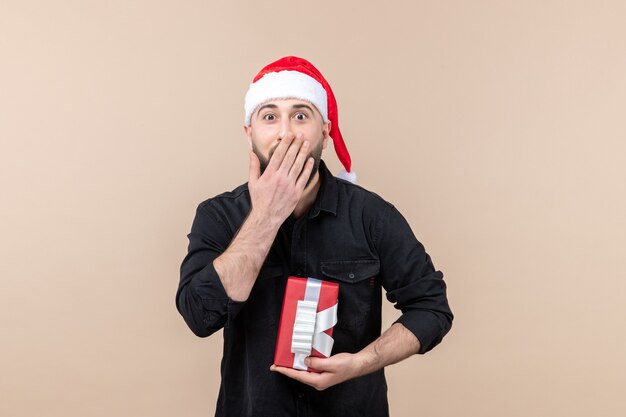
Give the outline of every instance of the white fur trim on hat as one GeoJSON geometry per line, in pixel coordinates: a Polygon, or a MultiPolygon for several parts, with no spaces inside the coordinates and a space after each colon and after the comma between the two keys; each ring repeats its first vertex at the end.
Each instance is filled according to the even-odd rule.
{"type": "Polygon", "coordinates": [[[272,99],[293,98],[307,101],[315,105],[320,112],[325,122],[328,122],[328,117],[327,94],[321,83],[306,74],[296,71],[285,70],[278,72],[274,72],[266,74],[256,82],[251,84],[246,94],[244,107],[245,111],[245,125],[250,127],[251,116],[258,107],[265,102],[272,99]]]}
{"type": "Polygon", "coordinates": [[[354,171],[348,172],[342,169],[338,174],[338,178],[340,178],[355,184],[357,183],[357,176],[355,172],[354,171]]]}

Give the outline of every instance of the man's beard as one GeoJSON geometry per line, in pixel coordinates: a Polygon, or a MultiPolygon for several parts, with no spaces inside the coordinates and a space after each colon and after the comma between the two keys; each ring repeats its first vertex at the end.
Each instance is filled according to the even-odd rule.
{"type": "MultiPolygon", "coordinates": [[[[309,153],[309,157],[313,157],[314,161],[314,165],[305,187],[306,188],[312,180],[319,169],[323,147],[322,141],[320,141],[319,145],[309,153]]],[[[265,158],[254,144],[252,146],[253,151],[259,159],[260,163],[260,171],[262,175],[267,167],[276,147],[272,148],[269,153],[269,158],[265,158]]]]}

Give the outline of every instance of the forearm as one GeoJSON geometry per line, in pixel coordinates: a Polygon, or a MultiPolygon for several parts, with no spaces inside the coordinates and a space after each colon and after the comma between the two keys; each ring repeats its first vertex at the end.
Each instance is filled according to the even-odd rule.
{"type": "Polygon", "coordinates": [[[248,297],[263,263],[270,249],[280,225],[267,216],[257,212],[253,209],[243,224],[225,252],[213,261],[213,265],[229,298],[235,301],[245,301],[248,297]]]}
{"type": "Polygon", "coordinates": [[[365,375],[376,371],[384,367],[398,362],[414,354],[420,350],[420,342],[411,331],[399,323],[395,323],[378,338],[362,350],[355,354],[357,366],[357,376],[365,375]]]}

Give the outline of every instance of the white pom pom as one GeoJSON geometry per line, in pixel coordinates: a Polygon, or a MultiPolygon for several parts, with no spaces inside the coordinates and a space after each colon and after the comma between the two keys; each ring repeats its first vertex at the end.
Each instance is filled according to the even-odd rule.
{"type": "Polygon", "coordinates": [[[340,178],[355,184],[357,183],[357,176],[355,172],[354,171],[348,172],[344,171],[346,170],[341,170],[338,175],[338,178],[340,178]]]}

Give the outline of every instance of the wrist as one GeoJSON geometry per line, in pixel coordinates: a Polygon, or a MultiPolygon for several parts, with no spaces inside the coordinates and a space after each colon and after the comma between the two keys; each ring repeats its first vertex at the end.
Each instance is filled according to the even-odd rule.
{"type": "Polygon", "coordinates": [[[275,218],[267,213],[252,207],[246,221],[253,229],[258,231],[264,235],[268,233],[272,235],[276,233],[284,221],[284,219],[280,220],[275,218]]]}
{"type": "Polygon", "coordinates": [[[355,377],[362,376],[370,373],[375,371],[381,367],[378,366],[379,360],[378,355],[373,350],[366,348],[354,354],[355,368],[356,373],[355,377]]]}

